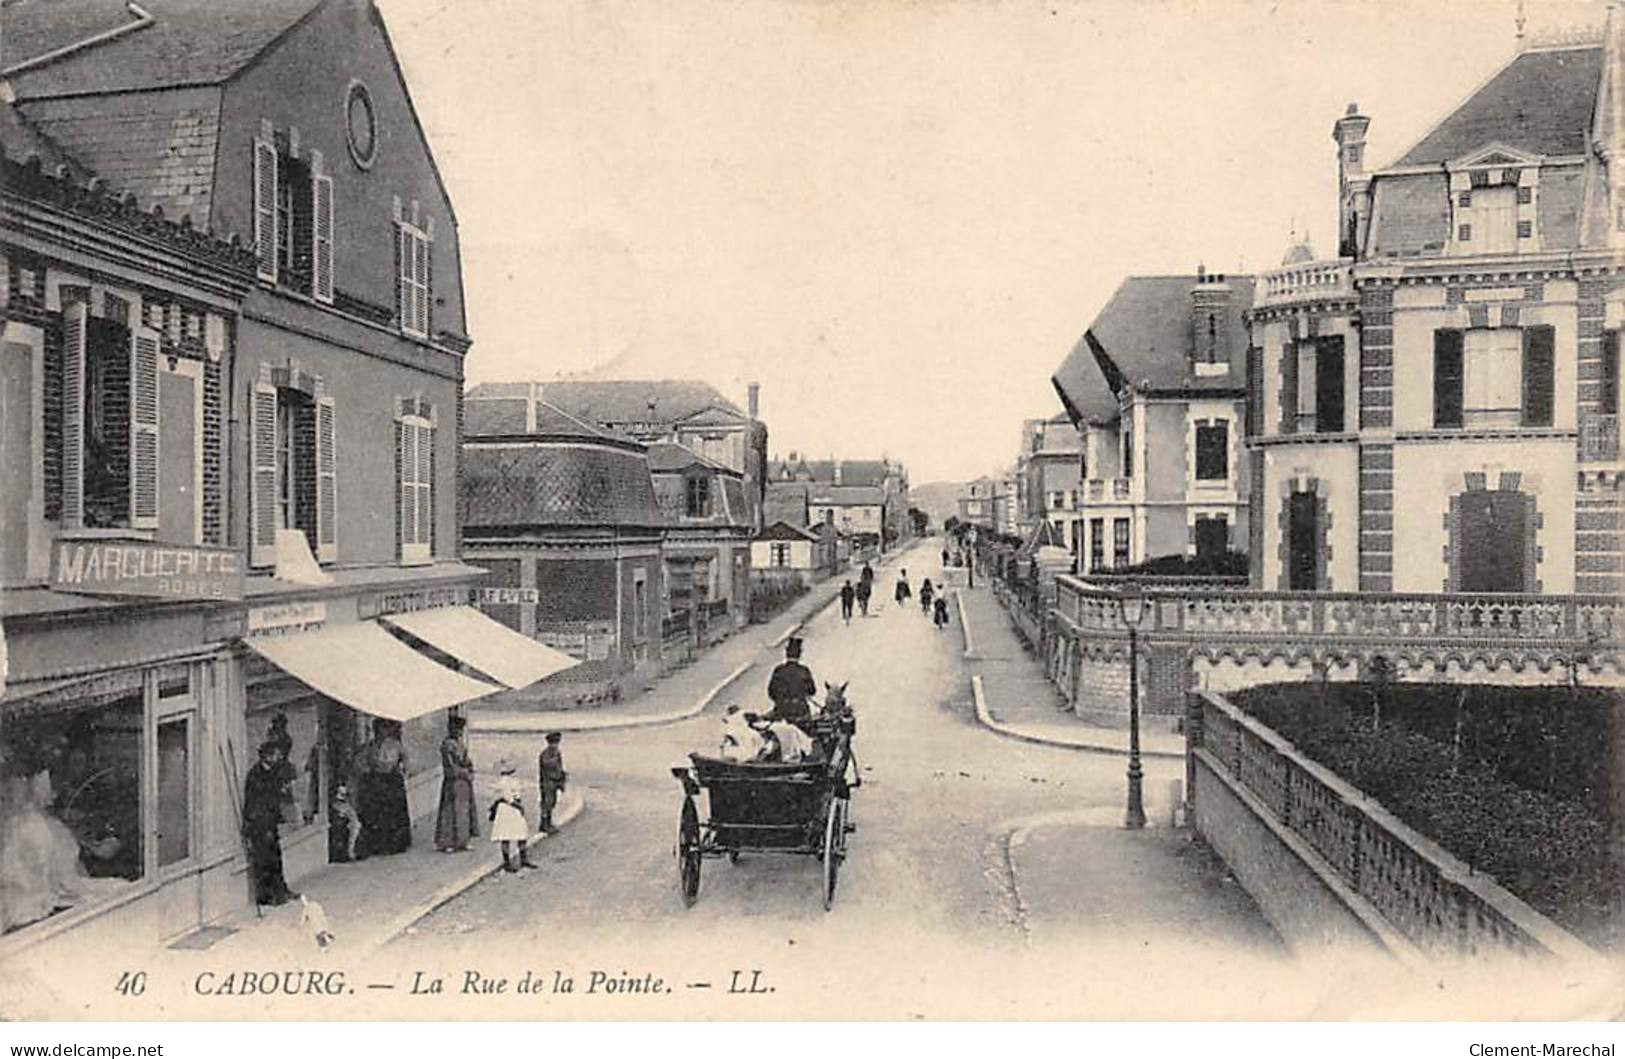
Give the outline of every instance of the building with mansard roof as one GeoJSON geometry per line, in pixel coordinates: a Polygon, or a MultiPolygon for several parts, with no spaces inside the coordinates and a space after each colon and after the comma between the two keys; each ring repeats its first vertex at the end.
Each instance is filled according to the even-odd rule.
{"type": "Polygon", "coordinates": [[[690,611],[694,616],[698,642],[707,643],[743,626],[748,621],[751,562],[750,540],[755,531],[742,473],[676,444],[658,441],[649,446],[649,465],[665,528],[663,549],[669,612],[690,611]]]}
{"type": "Polygon", "coordinates": [[[1369,119],[1353,105],[1333,125],[1339,180],[1337,258],[1293,260],[1262,276],[1253,311],[1248,461],[1251,465],[1253,580],[1259,588],[1345,591],[1576,593],[1618,594],[1622,589],[1619,334],[1625,323],[1625,277],[1618,265],[1625,242],[1625,121],[1619,106],[1625,39],[1616,12],[1601,39],[1527,45],[1390,164],[1372,168],[1364,155],[1369,119]]]}

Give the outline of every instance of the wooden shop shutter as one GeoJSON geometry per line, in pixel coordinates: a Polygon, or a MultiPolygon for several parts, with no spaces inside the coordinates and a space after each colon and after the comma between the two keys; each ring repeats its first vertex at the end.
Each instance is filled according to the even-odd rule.
{"type": "Polygon", "coordinates": [[[256,566],[267,566],[275,563],[275,540],[277,527],[278,481],[277,452],[277,410],[278,396],[276,386],[256,382],[251,393],[250,442],[250,564],[256,566]]]}
{"type": "Polygon", "coordinates": [[[254,142],[254,231],[257,261],[257,273],[260,278],[275,282],[278,276],[277,200],[278,158],[274,142],[257,138],[254,142]]]}
{"type": "Polygon", "coordinates": [[[1324,337],[1317,341],[1316,358],[1316,432],[1341,432],[1344,428],[1345,417],[1344,410],[1344,347],[1343,336],[1324,337]]]}
{"type": "Polygon", "coordinates": [[[88,328],[88,307],[83,301],[75,301],[64,308],[63,376],[62,479],[62,521],[64,528],[78,528],[83,525],[84,501],[83,481],[84,451],[85,364],[88,328]]]}
{"type": "Polygon", "coordinates": [[[1439,329],[1434,331],[1434,427],[1459,427],[1463,425],[1463,332],[1458,329],[1439,329]]]}
{"type": "Polygon", "coordinates": [[[131,527],[139,529],[156,529],[158,525],[159,426],[158,375],[159,333],[149,328],[137,327],[131,331],[130,350],[130,394],[129,433],[130,441],[129,506],[131,527]]]}
{"type": "Polygon", "coordinates": [[[317,545],[316,558],[321,562],[331,562],[337,559],[336,508],[336,410],[333,397],[324,397],[316,400],[316,452],[315,456],[317,545]]]}
{"type": "Polygon", "coordinates": [[[325,175],[315,175],[312,180],[313,200],[312,245],[312,294],[317,301],[330,304],[333,300],[334,276],[334,202],[332,177],[325,175]]]}
{"type": "Polygon", "coordinates": [[[1522,426],[1550,426],[1553,422],[1555,335],[1554,328],[1548,325],[1526,327],[1522,334],[1523,346],[1522,368],[1523,378],[1523,393],[1522,426]]]}

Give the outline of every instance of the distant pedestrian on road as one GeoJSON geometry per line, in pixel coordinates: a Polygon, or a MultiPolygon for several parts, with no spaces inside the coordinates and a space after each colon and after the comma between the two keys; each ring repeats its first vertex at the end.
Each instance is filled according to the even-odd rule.
{"type": "Polygon", "coordinates": [[[517,872],[520,867],[537,868],[529,859],[527,845],[529,837],[520,784],[515,774],[516,770],[512,762],[505,759],[499,765],[501,774],[495,786],[495,799],[489,808],[489,820],[491,824],[490,840],[501,845],[504,871],[517,872]],[[518,848],[518,864],[513,859],[513,848],[516,844],[518,848]]]}
{"type": "Polygon", "coordinates": [[[448,722],[448,732],[441,745],[443,776],[435,833],[436,848],[443,852],[466,852],[471,838],[478,836],[473,789],[473,765],[464,738],[466,718],[452,715],[448,722]]]}
{"type": "Polygon", "coordinates": [[[935,591],[929,578],[925,578],[920,589],[919,597],[923,614],[930,617],[932,601],[935,591]]]}
{"type": "Polygon", "coordinates": [[[941,594],[935,598],[933,606],[933,618],[935,627],[939,630],[949,623],[949,614],[946,599],[946,594],[941,594]]]}
{"type": "Polygon", "coordinates": [[[900,573],[899,579],[895,587],[894,596],[897,605],[901,606],[913,597],[908,579],[907,570],[903,569],[900,573]]]}
{"type": "Polygon", "coordinates": [[[868,616],[869,601],[871,596],[872,576],[868,579],[860,579],[856,592],[856,597],[862,616],[868,616]]]}
{"type": "Polygon", "coordinates": [[[941,553],[941,565],[945,570],[949,565],[950,555],[948,549],[944,547],[941,553]]]}
{"type": "Polygon", "coordinates": [[[875,578],[874,570],[866,559],[860,572],[860,585],[872,585],[875,578]]]}
{"type": "Polygon", "coordinates": [[[559,797],[566,787],[567,777],[563,764],[560,746],[562,736],[560,732],[554,731],[545,735],[546,745],[538,759],[538,768],[540,795],[540,814],[539,831],[550,834],[557,830],[551,818],[559,797]]]}
{"type": "Polygon", "coordinates": [[[854,603],[856,592],[850,580],[846,579],[840,591],[841,607],[843,622],[849,624],[852,617],[854,603]]]}

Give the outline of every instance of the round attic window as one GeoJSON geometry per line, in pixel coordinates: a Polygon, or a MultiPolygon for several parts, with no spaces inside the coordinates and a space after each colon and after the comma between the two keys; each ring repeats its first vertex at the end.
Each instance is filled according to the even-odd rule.
{"type": "Polygon", "coordinates": [[[377,142],[377,131],[375,115],[370,94],[364,84],[359,81],[352,81],[349,86],[346,99],[346,119],[349,151],[358,168],[369,169],[374,160],[377,142]]]}

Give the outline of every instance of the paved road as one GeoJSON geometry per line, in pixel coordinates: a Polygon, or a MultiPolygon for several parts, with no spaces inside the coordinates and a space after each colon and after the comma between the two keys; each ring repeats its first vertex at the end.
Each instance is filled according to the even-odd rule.
{"type": "MultiPolygon", "coordinates": [[[[1170,974],[1179,974],[1179,939],[1194,932],[1244,960],[1279,961],[1278,944],[1244,897],[1215,883],[1216,867],[1181,853],[1178,833],[1125,834],[1118,826],[1124,779],[1121,760],[1008,740],[975,723],[957,625],[937,631],[915,606],[897,608],[883,582],[877,614],[844,624],[832,606],[807,628],[806,660],[821,681],[847,682],[860,723],[857,746],[865,784],[854,797],[855,832],[832,913],[822,910],[819,866],[810,858],[761,855],[705,862],[698,905],[682,907],[672,852],[681,791],[668,766],[717,741],[717,712],[665,727],[570,736],[563,747],[573,782],[587,785],[588,811],[547,847],[542,870],[490,879],[437,911],[385,951],[392,966],[451,968],[478,967],[574,977],[576,993],[486,1001],[481,1014],[662,1018],[709,1011],[725,1017],[883,1017],[1193,1013],[1134,983],[1107,956],[1129,934],[1135,944],[1157,937],[1170,974]],[[1144,856],[1169,891],[1187,896],[1185,913],[1161,926],[1153,903],[1137,916],[1112,911],[1136,903],[1135,873],[1113,881],[1110,860],[1144,856]],[[653,996],[583,993],[592,971],[662,976],[673,991],[653,996]],[[758,969],[760,994],[727,993],[735,971],[744,985],[758,969]],[[1075,839],[1096,863],[1080,874],[1067,849],[1075,839]],[[1104,923],[1110,927],[1093,958],[1079,949],[1104,923]],[[1203,915],[1212,907],[1219,925],[1204,936],[1203,915]]],[[[759,707],[774,657],[765,657],[718,699],[759,707]]],[[[531,737],[485,736],[473,748],[478,756],[531,752],[531,737]]],[[[1178,762],[1149,762],[1147,788],[1155,796],[1182,773],[1178,762]]],[[[906,562],[915,578],[940,572],[924,547],[906,562]]],[[[465,982],[449,973],[445,988],[455,991],[465,982]]]]}

